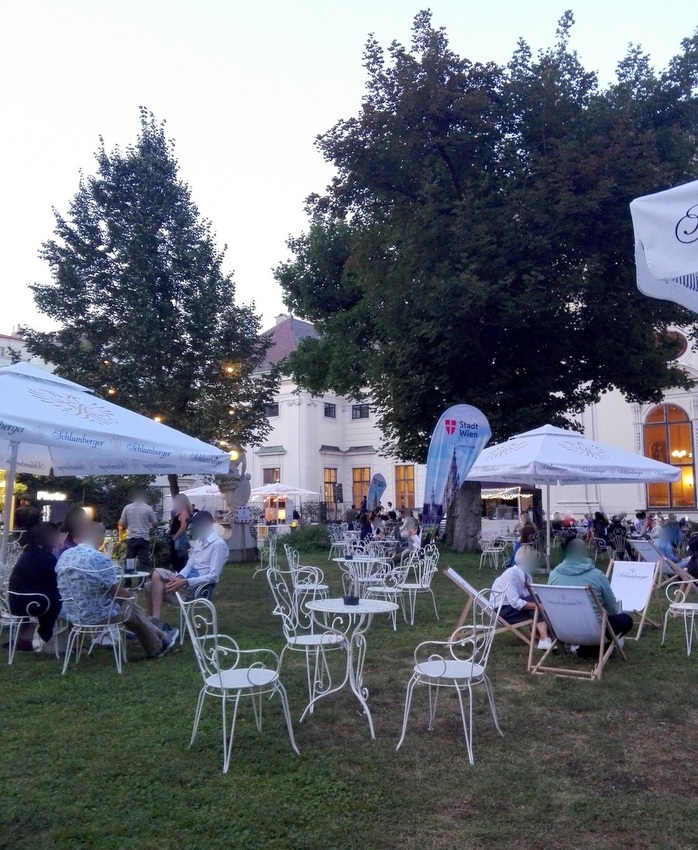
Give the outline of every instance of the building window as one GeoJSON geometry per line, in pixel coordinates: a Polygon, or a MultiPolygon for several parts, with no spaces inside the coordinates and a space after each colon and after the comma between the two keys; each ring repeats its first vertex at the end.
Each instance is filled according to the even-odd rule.
{"type": "Polygon", "coordinates": [[[271,403],[266,405],[265,410],[265,414],[267,418],[275,417],[279,417],[279,403],[277,402],[275,403],[271,403]]]}
{"type": "Polygon", "coordinates": [[[324,403],[324,416],[327,418],[336,418],[336,405],[332,403],[324,403]]]}
{"type": "Polygon", "coordinates": [[[280,472],[280,468],[277,467],[273,468],[263,468],[263,485],[274,484],[279,483],[281,479],[280,472]]]}
{"type": "Polygon", "coordinates": [[[337,468],[324,468],[324,484],[323,488],[324,502],[331,503],[335,501],[335,486],[337,482],[337,468]]]}
{"type": "Polygon", "coordinates": [[[693,449],[691,425],[688,415],[676,405],[666,404],[653,408],[647,417],[643,430],[645,456],[678,467],[681,472],[681,478],[673,483],[653,483],[647,485],[648,508],[668,508],[683,509],[696,507],[694,480],[693,449]]]}
{"type": "Polygon", "coordinates": [[[395,500],[396,510],[404,507],[415,508],[415,469],[414,465],[397,465],[395,468],[395,500]]]}
{"type": "Polygon", "coordinates": [[[369,418],[369,404],[356,404],[352,406],[352,420],[365,419],[369,418]]]}
{"type": "Polygon", "coordinates": [[[358,508],[364,498],[368,496],[369,486],[370,488],[371,472],[370,467],[362,467],[360,468],[353,468],[352,473],[352,503],[358,508]]]}

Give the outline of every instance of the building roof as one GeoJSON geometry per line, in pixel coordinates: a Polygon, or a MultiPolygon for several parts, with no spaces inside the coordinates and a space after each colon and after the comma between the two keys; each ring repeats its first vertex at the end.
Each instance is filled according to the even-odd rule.
{"type": "Polygon", "coordinates": [[[312,324],[286,315],[281,315],[276,318],[276,324],[270,329],[263,332],[261,337],[272,338],[272,344],[267,351],[263,362],[260,367],[262,371],[267,370],[285,359],[298,348],[299,341],[305,338],[320,338],[312,324]]]}

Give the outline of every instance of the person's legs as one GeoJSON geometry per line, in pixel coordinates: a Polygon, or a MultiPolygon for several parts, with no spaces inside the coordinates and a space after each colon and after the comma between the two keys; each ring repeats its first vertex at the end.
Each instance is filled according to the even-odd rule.
{"type": "Polygon", "coordinates": [[[46,643],[51,639],[56,621],[59,615],[61,608],[61,601],[58,600],[51,603],[46,613],[38,617],[38,633],[41,639],[46,643]]]}
{"type": "Polygon", "coordinates": [[[609,615],[608,620],[610,626],[617,636],[624,636],[632,630],[633,626],[633,619],[631,615],[626,613],[619,613],[614,615],[609,615]]]}
{"type": "Polygon", "coordinates": [[[148,571],[149,540],[143,538],[131,538],[127,540],[126,551],[126,557],[136,559],[138,563],[139,570],[144,571],[148,571]]]}
{"type": "Polygon", "coordinates": [[[165,633],[151,622],[146,615],[144,610],[140,606],[133,604],[130,608],[123,621],[127,628],[133,632],[147,655],[151,657],[156,655],[163,650],[164,646],[165,633]]]}
{"type": "Polygon", "coordinates": [[[151,578],[145,585],[145,590],[147,601],[147,609],[149,616],[156,618],[159,622],[160,618],[162,605],[165,593],[164,588],[166,583],[173,578],[177,577],[177,574],[170,570],[163,568],[156,568],[151,574],[151,578]]]}

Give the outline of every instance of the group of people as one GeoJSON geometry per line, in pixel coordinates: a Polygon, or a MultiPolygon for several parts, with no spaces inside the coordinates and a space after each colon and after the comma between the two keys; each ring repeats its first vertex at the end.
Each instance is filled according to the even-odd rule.
{"type": "MultiPolygon", "coordinates": [[[[213,516],[205,511],[194,512],[182,499],[176,500],[170,529],[171,569],[156,567],[145,584],[146,610],[137,604],[135,596],[118,575],[112,559],[102,551],[105,538],[105,526],[91,520],[81,508],[70,509],[60,529],[55,523],[39,521],[28,530],[26,545],[10,575],[8,584],[10,611],[15,616],[34,616],[38,623],[37,632],[45,646],[55,639],[54,630],[59,616],[71,623],[89,623],[93,625],[122,623],[139,642],[148,656],[162,656],[175,645],[179,631],[161,623],[161,612],[164,601],[176,604],[176,591],[191,598],[199,585],[217,582],[228,556],[228,544],[215,532],[213,516]],[[187,547],[177,543],[184,535],[187,541],[187,547]]],[[[141,569],[148,571],[149,541],[151,530],[158,521],[143,492],[138,492],[122,512],[118,528],[126,534],[126,557],[136,559],[141,569]]],[[[16,651],[33,651],[34,623],[27,623],[19,629],[16,651]]]]}
{"type": "Polygon", "coordinates": [[[402,507],[399,514],[394,510],[392,503],[388,501],[386,510],[379,504],[371,511],[366,510],[365,498],[359,511],[353,504],[345,513],[344,519],[348,526],[349,530],[359,530],[361,540],[372,539],[388,539],[388,530],[403,547],[416,548],[421,547],[421,536],[418,521],[410,508],[402,507]]]}
{"type": "MultiPolygon", "coordinates": [[[[592,587],[608,616],[608,624],[615,634],[621,638],[632,629],[633,621],[631,616],[618,610],[617,603],[605,573],[598,569],[590,557],[584,540],[579,537],[568,537],[564,542],[564,559],[553,569],[548,578],[548,583],[552,585],[578,586],[582,585],[592,587]]],[[[532,618],[536,605],[528,589],[528,582],[538,567],[538,552],[529,544],[523,544],[517,549],[513,565],[504,570],[494,581],[492,589],[504,595],[500,616],[511,624],[521,623],[532,618]]],[[[537,624],[537,649],[548,650],[553,646],[545,621],[540,619],[537,624]]],[[[598,654],[598,646],[579,646],[572,649],[581,657],[593,657],[598,654]]],[[[596,611],[600,622],[602,618],[602,611],[596,611]]]]}

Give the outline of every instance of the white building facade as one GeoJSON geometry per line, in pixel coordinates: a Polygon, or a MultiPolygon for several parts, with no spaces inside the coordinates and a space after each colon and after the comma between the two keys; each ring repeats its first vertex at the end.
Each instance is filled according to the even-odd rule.
{"type": "MultiPolygon", "coordinates": [[[[368,492],[372,477],[379,472],[385,477],[387,488],[380,501],[385,507],[389,501],[398,509],[403,506],[421,508],[424,484],[424,466],[386,456],[381,452],[382,436],[369,402],[354,401],[329,393],[317,398],[300,389],[290,377],[284,375],[273,403],[268,406],[267,414],[273,429],[263,446],[249,450],[247,471],[251,473],[253,487],[281,481],[319,494],[304,500],[316,500],[328,504],[359,505],[368,492]]],[[[275,363],[288,356],[302,338],[315,334],[310,324],[282,315],[277,318],[276,326],[266,333],[274,340],[268,355],[268,363],[275,363]]]]}

